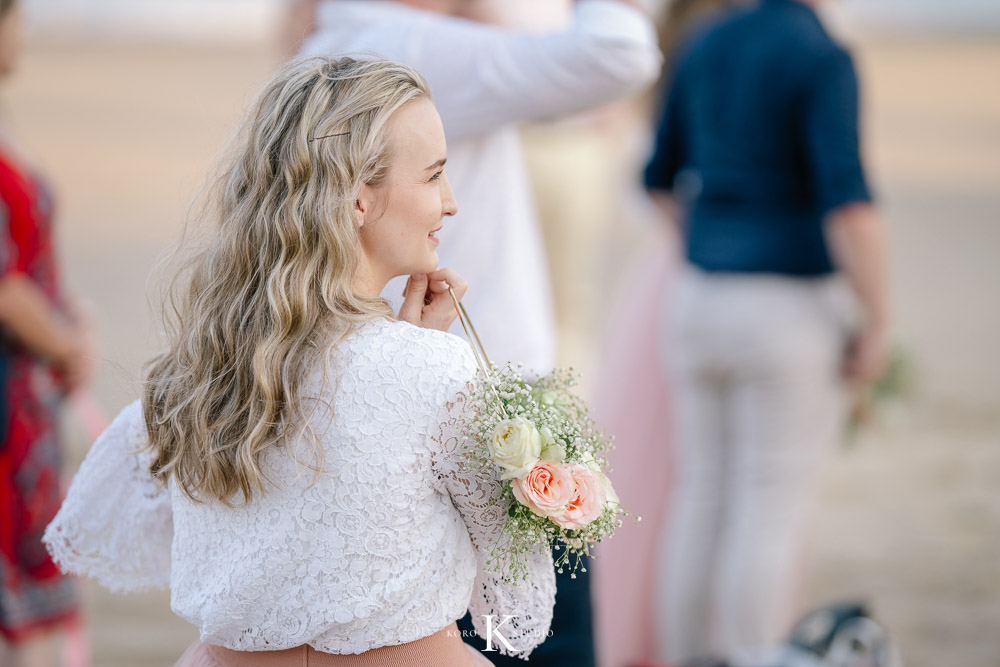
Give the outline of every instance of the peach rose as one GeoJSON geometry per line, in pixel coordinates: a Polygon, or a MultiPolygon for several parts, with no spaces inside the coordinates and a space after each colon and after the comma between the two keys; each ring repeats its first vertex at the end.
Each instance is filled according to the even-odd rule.
{"type": "Polygon", "coordinates": [[[570,472],[565,467],[546,462],[540,462],[532,468],[525,478],[513,480],[512,490],[517,500],[539,516],[551,518],[562,514],[575,493],[576,484],[570,472]]]}
{"type": "Polygon", "coordinates": [[[583,465],[574,464],[567,467],[575,483],[575,488],[571,498],[560,515],[550,517],[554,522],[566,529],[578,529],[592,522],[602,514],[606,505],[606,490],[603,474],[583,465]]]}
{"type": "Polygon", "coordinates": [[[620,504],[620,500],[612,485],[610,480],[601,470],[600,464],[596,460],[593,455],[588,452],[583,454],[582,459],[583,464],[600,476],[603,481],[606,499],[609,508],[613,509],[620,504]]]}

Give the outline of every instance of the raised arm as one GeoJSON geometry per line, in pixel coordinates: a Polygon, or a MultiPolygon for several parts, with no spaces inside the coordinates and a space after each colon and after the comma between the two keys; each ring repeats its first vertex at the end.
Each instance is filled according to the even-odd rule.
{"type": "Polygon", "coordinates": [[[452,388],[434,429],[435,470],[466,524],[477,561],[477,573],[468,610],[477,633],[505,655],[513,655],[526,660],[533,649],[545,640],[550,627],[555,599],[555,580],[552,556],[547,548],[527,557],[528,579],[516,585],[506,582],[490,562],[490,553],[495,547],[504,548],[502,531],[507,512],[499,504],[501,487],[498,474],[486,474],[469,463],[463,454],[465,447],[461,426],[463,413],[470,408],[468,378],[472,377],[475,367],[468,351],[455,365],[447,385],[452,388]]]}
{"type": "MultiPolygon", "coordinates": [[[[638,92],[658,76],[661,60],[652,24],[642,12],[626,2],[614,0],[584,0],[575,4],[573,23],[567,31],[539,34],[507,29],[429,12],[414,12],[412,21],[387,21],[384,31],[369,29],[353,46],[414,66],[428,80],[450,141],[476,135],[509,124],[556,117],[588,109],[638,92]]],[[[302,53],[312,55],[342,51],[343,44],[323,27],[337,23],[336,2],[319,7],[320,29],[306,44],[302,53]]]]}
{"type": "Polygon", "coordinates": [[[124,409],[93,445],[73,480],[59,513],[45,531],[43,540],[55,560],[64,572],[92,577],[112,591],[129,592],[169,586],[171,545],[173,534],[172,510],[169,491],[149,474],[150,453],[143,450],[147,442],[140,401],[135,401],[124,409]]]}
{"type": "Polygon", "coordinates": [[[280,47],[284,56],[292,56],[298,52],[306,39],[315,32],[317,26],[316,19],[319,0],[287,0],[280,35],[280,47]]]}

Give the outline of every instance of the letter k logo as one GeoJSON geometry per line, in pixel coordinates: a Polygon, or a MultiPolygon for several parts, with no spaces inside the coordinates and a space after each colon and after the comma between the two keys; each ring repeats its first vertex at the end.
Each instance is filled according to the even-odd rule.
{"type": "Polygon", "coordinates": [[[494,636],[502,643],[509,653],[516,653],[517,652],[499,631],[502,626],[515,616],[505,616],[501,622],[493,628],[492,615],[483,615],[486,621],[486,645],[485,652],[490,652],[497,651],[493,646],[493,640],[494,636]]]}

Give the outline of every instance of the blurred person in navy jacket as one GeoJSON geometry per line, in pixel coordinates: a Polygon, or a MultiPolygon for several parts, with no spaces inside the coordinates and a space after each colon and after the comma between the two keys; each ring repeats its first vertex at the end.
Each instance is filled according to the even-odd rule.
{"type": "Polygon", "coordinates": [[[877,377],[886,363],[888,317],[885,286],[883,225],[875,211],[859,153],[859,94],[855,69],[849,53],[829,36],[814,10],[819,0],[767,0],[730,13],[700,32],[684,46],[669,80],[654,153],[645,173],[645,184],[661,207],[681,223],[686,262],[670,305],[669,350],[675,411],[676,484],[657,587],[660,657],[676,663],[709,653],[728,654],[780,642],[792,623],[808,521],[814,505],[818,478],[842,427],[848,391],[877,377]]]}

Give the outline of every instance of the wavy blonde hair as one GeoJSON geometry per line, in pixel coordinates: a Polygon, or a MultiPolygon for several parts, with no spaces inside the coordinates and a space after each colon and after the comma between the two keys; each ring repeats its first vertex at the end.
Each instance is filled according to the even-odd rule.
{"type": "Polygon", "coordinates": [[[411,68],[387,61],[346,57],[308,59],[290,63],[273,78],[250,108],[209,193],[206,219],[212,234],[173,280],[164,315],[170,334],[170,348],[149,362],[143,397],[144,420],[154,456],[150,472],[165,481],[172,475],[191,499],[215,498],[230,504],[239,493],[245,502],[268,485],[260,463],[268,449],[305,430],[300,398],[301,383],[322,354],[360,322],[393,315],[386,301],[357,295],[352,288],[360,245],[353,205],[363,184],[380,185],[390,163],[387,124],[391,116],[407,102],[430,95],[426,82],[411,68]]]}

